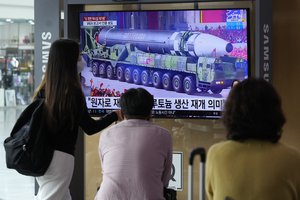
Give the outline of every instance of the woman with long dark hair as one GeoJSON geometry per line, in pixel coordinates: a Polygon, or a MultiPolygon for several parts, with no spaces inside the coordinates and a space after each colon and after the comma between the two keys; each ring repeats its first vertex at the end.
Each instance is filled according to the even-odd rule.
{"type": "Polygon", "coordinates": [[[39,185],[39,191],[37,197],[40,200],[72,200],[69,189],[74,167],[74,156],[75,146],[78,134],[79,128],[89,135],[95,134],[108,126],[122,117],[118,111],[113,112],[98,120],[91,118],[87,110],[85,99],[81,87],[79,72],[81,57],[78,43],[69,39],[58,39],[51,45],[46,72],[44,77],[33,98],[45,98],[45,111],[44,120],[46,120],[46,125],[45,129],[49,130],[49,142],[55,150],[53,158],[49,167],[44,176],[36,177],[39,185]]]}

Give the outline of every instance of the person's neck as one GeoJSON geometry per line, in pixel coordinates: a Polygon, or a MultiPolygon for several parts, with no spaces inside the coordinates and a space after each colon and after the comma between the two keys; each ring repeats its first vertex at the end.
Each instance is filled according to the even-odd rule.
{"type": "Polygon", "coordinates": [[[140,118],[128,118],[125,116],[124,115],[124,120],[141,120],[150,121],[151,118],[150,117],[140,118]]]}

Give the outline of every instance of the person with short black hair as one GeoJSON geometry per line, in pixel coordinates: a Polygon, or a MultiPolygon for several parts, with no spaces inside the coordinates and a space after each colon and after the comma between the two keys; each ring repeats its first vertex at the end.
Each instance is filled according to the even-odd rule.
{"type": "Polygon", "coordinates": [[[136,89],[130,89],[123,94],[120,99],[120,106],[122,110],[122,112],[127,119],[142,119],[149,120],[151,116],[152,109],[154,105],[154,99],[152,95],[149,92],[142,88],[138,88],[136,89]]]}
{"type": "Polygon", "coordinates": [[[150,121],[154,100],[153,96],[146,90],[142,88],[131,88],[121,95],[120,101],[121,111],[124,116],[124,121],[112,126],[101,133],[99,145],[99,153],[102,169],[103,179],[99,190],[94,200],[111,200],[122,199],[127,200],[131,199],[138,200],[164,200],[163,188],[167,187],[171,175],[172,157],[172,140],[169,131],[161,127],[154,124],[150,121]]]}
{"type": "Polygon", "coordinates": [[[295,200],[300,198],[300,152],[296,149],[280,142],[282,132],[282,128],[286,120],[282,110],[280,97],[272,85],[263,79],[249,78],[237,84],[233,87],[225,104],[225,110],[223,116],[223,121],[227,131],[227,140],[213,145],[208,151],[206,167],[206,192],[209,200],[223,199],[225,198],[233,200],[295,200]]]}

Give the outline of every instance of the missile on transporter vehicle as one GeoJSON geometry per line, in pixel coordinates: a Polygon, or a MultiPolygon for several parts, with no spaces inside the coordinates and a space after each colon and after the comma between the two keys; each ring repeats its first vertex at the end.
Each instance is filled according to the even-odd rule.
{"type": "Polygon", "coordinates": [[[197,91],[205,92],[210,90],[214,93],[220,93],[223,89],[231,87],[234,81],[243,79],[242,72],[236,71],[236,58],[232,58],[227,55],[233,50],[233,45],[225,40],[216,36],[210,34],[192,31],[173,31],[157,30],[135,29],[119,29],[112,27],[108,28],[106,27],[97,30],[97,38],[91,36],[90,30],[85,30],[85,39],[91,39],[90,44],[97,44],[92,47],[84,48],[83,52],[88,55],[90,65],[94,76],[99,76],[103,78],[116,79],[130,83],[138,84],[171,90],[188,94],[192,94],[197,91]]]}

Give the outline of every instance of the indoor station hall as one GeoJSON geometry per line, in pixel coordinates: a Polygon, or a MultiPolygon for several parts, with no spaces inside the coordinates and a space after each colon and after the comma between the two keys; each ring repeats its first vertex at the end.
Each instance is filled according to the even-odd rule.
{"type": "Polygon", "coordinates": [[[0,200],[15,200],[19,199],[30,200],[34,200],[34,178],[29,176],[24,176],[15,171],[16,170],[6,169],[5,152],[3,146],[4,141],[9,135],[17,119],[26,106],[30,103],[34,88],[33,84],[34,66],[34,12],[34,0],[16,0],[12,1],[6,0],[1,0],[0,3],[0,141],[1,145],[0,150],[0,200]]]}
{"type": "MultiPolygon", "coordinates": [[[[299,54],[300,50],[300,1],[292,0],[288,2],[277,0],[87,0],[0,0],[0,200],[37,200],[38,183],[36,178],[20,174],[16,170],[7,168],[4,141],[9,137],[14,125],[21,114],[31,103],[36,90],[45,74],[51,46],[61,38],[75,45],[76,59],[72,73],[74,80],[78,79],[77,87],[81,89],[86,102],[88,119],[101,120],[107,113],[110,117],[104,129],[99,128],[85,131],[75,129],[78,137],[72,141],[72,146],[64,140],[55,147],[66,152],[54,151],[56,158],[61,158],[60,166],[70,164],[64,172],[72,172],[74,158],[74,172],[69,174],[71,181],[70,186],[63,189],[71,194],[72,200],[99,200],[107,187],[107,172],[122,168],[116,181],[133,180],[141,174],[151,178],[143,169],[161,162],[165,163],[171,175],[161,176],[167,180],[169,189],[176,193],[176,199],[165,199],[172,200],[207,199],[212,200],[212,196],[220,191],[212,192],[213,179],[207,179],[209,183],[204,183],[204,177],[208,174],[212,177],[212,160],[207,153],[212,149],[216,151],[215,145],[234,142],[223,119],[226,101],[234,87],[250,77],[265,79],[278,92],[286,122],[281,118],[282,129],[276,132],[276,138],[271,141],[291,146],[295,151],[300,151],[300,130],[299,126],[300,102],[299,84],[300,64],[299,54]],[[147,101],[150,114],[137,119],[133,118],[119,121],[125,115],[117,111],[127,105],[120,99],[131,89],[136,89],[144,94],[143,102],[147,101]],[[133,125],[139,128],[151,123],[158,130],[165,138],[155,135],[148,140],[132,134],[139,131],[127,131],[128,139],[115,130],[127,123],[126,128],[133,125]],[[138,154],[134,148],[144,146],[134,142],[132,138],[142,142],[147,149],[138,154]],[[114,144],[123,144],[127,151],[120,151],[114,144]],[[153,156],[158,148],[164,148],[166,152],[153,156]],[[110,138],[111,129],[120,135],[110,138]],[[140,163],[132,161],[130,156],[137,156],[140,163]],[[109,163],[104,164],[105,158],[108,154],[114,156],[108,157],[109,163]],[[151,95],[146,94],[143,89],[147,90],[151,95]],[[157,142],[167,141],[165,145],[157,142]],[[137,167],[140,173],[135,173],[137,167]],[[128,174],[132,175],[126,180],[128,174]],[[145,159],[150,155],[151,159],[145,159]]],[[[278,154],[273,154],[276,158],[266,164],[275,163],[265,168],[262,176],[254,176],[259,183],[263,182],[263,176],[275,171],[276,167],[298,160],[294,159],[276,162],[289,157],[279,158],[278,154]]],[[[252,173],[251,166],[257,166],[250,163],[243,169],[239,163],[225,162],[237,173],[246,171],[243,175],[234,178],[244,177],[252,173]]],[[[133,190],[130,184],[124,184],[129,194],[141,194],[144,189],[133,190]]],[[[162,190],[158,185],[165,181],[154,182],[143,180],[153,185],[148,188],[162,190]]],[[[244,198],[236,199],[227,194],[221,199],[240,200],[251,199],[250,195],[244,198]]],[[[260,116],[272,111],[261,108],[260,116]]],[[[247,156],[241,156],[245,162],[250,158],[248,150],[247,156]]],[[[220,156],[222,162],[228,161],[227,156],[220,156]]],[[[292,172],[296,168],[296,164],[289,166],[292,172]]],[[[289,184],[291,180],[277,179],[289,184]]],[[[128,200],[139,200],[143,198],[128,198],[128,200]]],[[[228,180],[234,185],[232,175],[228,180]]],[[[279,199],[269,198],[275,200],[292,200],[284,198],[279,199]]],[[[227,167],[221,164],[220,171],[227,167]]],[[[300,190],[298,184],[293,191],[300,190]]],[[[271,188],[274,193],[281,190],[271,188]]],[[[232,160],[239,156],[230,155],[232,160]]],[[[165,196],[160,191],[161,199],[165,196]]],[[[117,195],[120,190],[111,195],[117,195]]],[[[58,174],[64,178],[65,174],[58,174]]]]}
{"type": "Polygon", "coordinates": [[[30,103],[34,88],[34,34],[34,15],[33,0],[23,1],[13,1],[1,0],[0,5],[0,72],[0,107],[13,107],[27,105],[30,103]]]}

